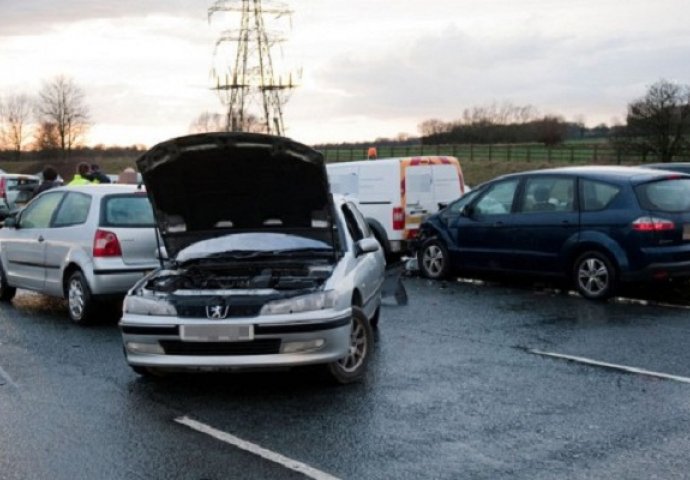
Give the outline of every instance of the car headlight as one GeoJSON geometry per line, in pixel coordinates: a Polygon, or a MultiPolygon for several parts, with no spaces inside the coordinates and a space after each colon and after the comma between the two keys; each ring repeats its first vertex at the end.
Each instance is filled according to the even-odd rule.
{"type": "Polygon", "coordinates": [[[123,309],[125,313],[141,315],[162,316],[176,316],[177,312],[174,306],[165,300],[156,298],[133,295],[130,295],[125,298],[123,309]]]}
{"type": "Polygon", "coordinates": [[[329,291],[305,295],[282,300],[278,300],[270,302],[264,305],[261,311],[261,315],[285,314],[321,310],[335,307],[336,293],[333,289],[329,291]]]}

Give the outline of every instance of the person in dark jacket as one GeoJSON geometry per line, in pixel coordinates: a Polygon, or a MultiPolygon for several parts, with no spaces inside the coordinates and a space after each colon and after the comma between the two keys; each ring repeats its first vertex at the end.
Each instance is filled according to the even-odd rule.
{"type": "Polygon", "coordinates": [[[60,186],[60,184],[57,179],[58,177],[58,172],[54,167],[50,166],[46,166],[42,171],[42,175],[43,179],[40,185],[35,189],[34,196],[35,196],[45,191],[55,187],[60,186]]]}
{"type": "Polygon", "coordinates": [[[97,164],[92,164],[90,173],[91,181],[96,182],[100,184],[104,184],[111,183],[110,178],[100,170],[100,166],[97,164]]]}

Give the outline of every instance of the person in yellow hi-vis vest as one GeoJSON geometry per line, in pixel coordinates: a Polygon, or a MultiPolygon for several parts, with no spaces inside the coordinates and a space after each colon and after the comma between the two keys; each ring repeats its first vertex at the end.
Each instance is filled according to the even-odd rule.
{"type": "Polygon", "coordinates": [[[77,170],[73,178],[66,186],[85,185],[94,183],[98,183],[90,180],[90,168],[89,164],[85,162],[80,162],[77,167],[77,170]]]}

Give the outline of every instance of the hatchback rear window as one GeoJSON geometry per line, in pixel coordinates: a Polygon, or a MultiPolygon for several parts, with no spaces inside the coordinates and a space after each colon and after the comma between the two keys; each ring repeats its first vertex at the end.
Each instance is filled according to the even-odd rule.
{"type": "Polygon", "coordinates": [[[154,221],[152,207],[147,196],[142,194],[134,194],[130,195],[116,195],[105,197],[103,201],[103,208],[101,225],[105,226],[134,228],[139,227],[154,227],[154,221]]]}
{"type": "Polygon", "coordinates": [[[635,188],[636,194],[643,209],[671,213],[686,212],[690,211],[690,179],[686,178],[679,179],[668,179],[640,185],[635,188]]]}
{"type": "Polygon", "coordinates": [[[13,178],[7,178],[6,182],[8,190],[15,190],[19,189],[24,186],[34,186],[39,183],[38,179],[33,178],[19,177],[13,178]]]}

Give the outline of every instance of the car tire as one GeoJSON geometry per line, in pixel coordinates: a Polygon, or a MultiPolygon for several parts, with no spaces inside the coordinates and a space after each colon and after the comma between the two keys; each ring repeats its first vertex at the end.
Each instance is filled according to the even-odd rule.
{"type": "Polygon", "coordinates": [[[16,288],[10,286],[7,282],[5,272],[1,264],[0,265],[0,301],[8,302],[12,300],[16,294],[16,288]]]}
{"type": "Polygon", "coordinates": [[[443,243],[436,239],[431,239],[423,244],[417,255],[418,264],[420,271],[424,277],[436,280],[443,279],[449,275],[450,269],[450,260],[447,248],[443,243]]]}
{"type": "Polygon", "coordinates": [[[352,328],[350,336],[350,342],[347,356],[340,360],[327,364],[326,367],[331,379],[336,383],[343,385],[361,381],[365,374],[371,356],[373,352],[374,340],[374,334],[370,323],[363,311],[357,307],[352,307],[352,328]]]}
{"type": "Polygon", "coordinates": [[[608,299],[614,295],[617,279],[616,269],[611,261],[605,254],[595,251],[589,251],[579,256],[575,262],[573,268],[573,281],[579,294],[585,298],[591,300],[598,300],[603,301],[608,299]]]}
{"type": "Polygon", "coordinates": [[[150,377],[153,375],[152,374],[148,368],[146,367],[134,365],[130,365],[130,368],[137,374],[143,377],[150,377]]]}
{"type": "Polygon", "coordinates": [[[378,328],[381,308],[380,305],[379,305],[373,315],[369,322],[373,330],[378,328]]]}
{"type": "Polygon", "coordinates": [[[69,277],[66,284],[66,292],[68,307],[68,313],[72,321],[77,324],[84,325],[95,323],[98,306],[92,295],[88,284],[81,271],[75,271],[69,277]]]}

